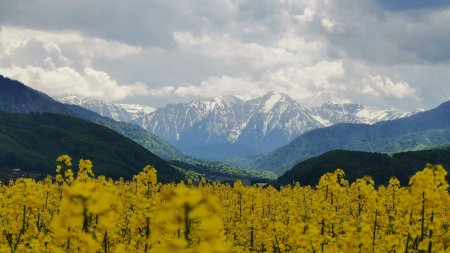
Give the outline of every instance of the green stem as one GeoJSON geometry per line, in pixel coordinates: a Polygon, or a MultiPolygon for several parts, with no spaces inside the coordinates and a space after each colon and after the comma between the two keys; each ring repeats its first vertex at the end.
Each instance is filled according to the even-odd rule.
{"type": "Polygon", "coordinates": [[[408,246],[410,238],[410,236],[408,232],[406,243],[405,246],[405,253],[409,252],[408,251],[408,246]]]}
{"type": "Polygon", "coordinates": [[[89,227],[89,222],[87,210],[86,204],[86,200],[84,199],[82,199],[83,203],[83,226],[82,230],[83,232],[87,232],[89,227]]]}
{"type": "Polygon", "coordinates": [[[15,250],[16,250],[22,236],[25,232],[26,218],[26,206],[24,205],[23,209],[22,226],[13,249],[13,252],[15,252],[15,250]]]}
{"type": "MultiPolygon", "coordinates": [[[[429,242],[428,249],[428,253],[431,253],[432,251],[432,241],[431,239],[433,235],[433,231],[434,230],[430,229],[429,234],[430,241],[429,242]]],[[[434,217],[434,212],[432,212],[431,217],[431,223],[433,223],[434,217]]]]}
{"type": "Polygon", "coordinates": [[[374,225],[373,236],[373,242],[372,247],[374,253],[375,251],[375,243],[376,237],[377,221],[378,211],[376,208],[375,217],[374,225]]]}
{"type": "Polygon", "coordinates": [[[108,253],[109,251],[109,240],[108,236],[107,231],[105,231],[103,243],[104,249],[104,253],[108,253]]]}
{"type": "Polygon", "coordinates": [[[190,221],[189,216],[190,208],[188,204],[185,204],[184,209],[184,219],[185,223],[184,236],[186,241],[190,244],[190,221]]]}
{"type": "Polygon", "coordinates": [[[425,233],[424,225],[425,217],[425,192],[423,192],[422,210],[421,217],[422,215],[421,224],[421,241],[425,240],[424,239],[425,233]]]}

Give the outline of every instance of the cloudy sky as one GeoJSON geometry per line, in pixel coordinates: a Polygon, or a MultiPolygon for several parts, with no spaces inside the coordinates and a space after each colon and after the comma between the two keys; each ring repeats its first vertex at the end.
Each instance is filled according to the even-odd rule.
{"type": "Polygon", "coordinates": [[[77,95],[95,97],[108,102],[139,103],[155,106],[213,96],[239,95],[249,97],[262,95],[269,91],[286,93],[305,105],[316,105],[326,102],[355,102],[377,107],[410,110],[417,108],[430,108],[450,99],[450,1],[443,0],[182,0],[6,0],[0,2],[0,74],[21,80],[28,85],[54,96],[77,95]]]}

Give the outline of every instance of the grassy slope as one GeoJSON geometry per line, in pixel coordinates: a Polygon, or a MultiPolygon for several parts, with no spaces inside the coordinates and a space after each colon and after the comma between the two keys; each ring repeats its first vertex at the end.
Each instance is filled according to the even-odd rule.
{"type": "Polygon", "coordinates": [[[121,177],[130,178],[139,171],[147,164],[153,164],[158,170],[158,175],[162,182],[183,180],[183,175],[166,162],[139,145],[117,133],[105,127],[73,117],[47,113],[43,114],[15,114],[1,112],[0,117],[0,168],[5,169],[21,168],[26,171],[33,171],[41,173],[54,173],[55,161],[56,157],[62,154],[70,154],[76,162],[79,158],[91,159],[94,164],[94,170],[97,175],[101,174],[115,178],[121,177]]]}

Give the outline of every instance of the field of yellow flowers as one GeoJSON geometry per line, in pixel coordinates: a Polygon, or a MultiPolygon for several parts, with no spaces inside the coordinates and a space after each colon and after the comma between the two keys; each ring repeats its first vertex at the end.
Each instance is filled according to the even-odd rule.
{"type": "Polygon", "coordinates": [[[345,178],[342,169],[323,175],[318,185],[314,187],[294,185],[278,189],[271,187],[244,186],[238,181],[233,185],[201,182],[195,186],[191,183],[161,184],[157,182],[157,171],[149,165],[131,181],[112,181],[102,176],[94,177],[90,160],[80,160],[77,172],[73,170],[71,158],[64,154],[57,159],[56,176],[40,181],[22,178],[0,186],[0,219],[1,225],[0,252],[182,252],[432,252],[450,252],[450,203],[445,169],[440,166],[427,165],[425,169],[415,174],[407,187],[401,187],[397,179],[391,179],[388,186],[376,186],[370,177],[364,177],[351,184],[345,178]]]}

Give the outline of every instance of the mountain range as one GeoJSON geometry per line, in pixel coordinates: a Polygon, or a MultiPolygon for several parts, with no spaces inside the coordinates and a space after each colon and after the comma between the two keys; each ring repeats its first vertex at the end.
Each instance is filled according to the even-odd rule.
{"type": "Polygon", "coordinates": [[[124,122],[118,122],[108,117],[104,117],[92,111],[76,105],[69,105],[58,102],[42,92],[35,90],[19,82],[0,75],[0,111],[16,113],[43,112],[48,112],[73,116],[105,126],[137,142],[151,151],[167,160],[173,159],[180,156],[181,152],[176,149],[168,142],[157,136],[152,134],[138,126],[124,122]]]}
{"type": "Polygon", "coordinates": [[[279,179],[278,183],[298,181],[314,184],[318,177],[317,171],[348,166],[351,178],[362,173],[377,176],[384,180],[393,175],[404,181],[408,179],[402,173],[410,170],[400,168],[399,163],[414,164],[414,169],[424,162],[446,162],[441,153],[427,152],[406,156],[391,155],[385,154],[416,150],[424,150],[450,144],[450,100],[431,110],[403,113],[392,110],[375,110],[356,104],[326,104],[314,108],[302,106],[287,95],[271,92],[262,97],[244,101],[236,97],[216,98],[177,104],[156,109],[135,105],[113,105],[89,99],[73,97],[61,99],[65,104],[54,100],[45,94],[30,88],[19,82],[0,76],[0,130],[0,168],[27,167],[37,171],[49,170],[52,157],[68,149],[78,158],[90,153],[101,164],[100,169],[115,176],[123,175],[128,176],[135,172],[134,167],[146,160],[161,164],[169,182],[172,174],[181,173],[183,177],[197,178],[205,176],[211,179],[228,180],[239,178],[249,178],[259,180],[274,179],[273,171],[280,175],[291,170],[279,179]],[[196,159],[182,153],[169,142],[143,128],[151,125],[165,133],[173,132],[163,130],[172,129],[178,136],[170,142],[180,144],[182,139],[190,145],[197,144],[211,153],[227,152],[223,147],[228,146],[238,157],[228,160],[247,168],[255,168],[262,171],[241,170],[236,166],[196,159]],[[273,138],[284,140],[293,138],[291,142],[270,152],[249,155],[245,152],[249,147],[260,153],[261,145],[273,138]],[[393,158],[403,157],[396,162],[389,161],[393,158]],[[128,164],[126,160],[141,161],[128,164]],[[380,172],[385,164],[387,170],[380,172]],[[101,115],[90,110],[99,110],[101,115]],[[108,154],[115,156],[112,161],[108,154]],[[384,153],[365,153],[359,151],[384,153]],[[404,161],[405,156],[411,163],[404,161]],[[369,161],[374,161],[372,166],[369,161]]]}
{"type": "Polygon", "coordinates": [[[296,164],[305,160],[322,154],[329,151],[340,149],[359,151],[380,152],[390,153],[428,149],[443,145],[450,143],[450,100],[434,109],[418,113],[409,117],[388,121],[379,122],[373,125],[344,123],[310,131],[298,137],[287,145],[268,153],[256,156],[251,158],[248,167],[252,167],[264,169],[270,169],[280,175],[291,168],[296,164]]]}
{"type": "MultiPolygon", "coordinates": [[[[154,150],[164,154],[181,153],[168,143],[137,126],[122,122],[117,122],[109,118],[101,116],[82,107],[71,105],[66,105],[54,100],[50,97],[19,82],[0,75],[0,112],[4,112],[0,121],[0,138],[2,145],[0,155],[3,159],[2,168],[17,166],[36,171],[44,171],[49,169],[50,161],[68,150],[72,150],[76,155],[87,148],[100,147],[104,150],[110,150],[110,156],[118,158],[116,162],[105,156],[108,152],[93,150],[92,154],[85,154],[95,158],[100,161],[100,167],[103,161],[110,161],[109,164],[115,164],[106,175],[111,176],[117,176],[121,174],[125,177],[133,174],[125,169],[137,164],[143,165],[144,160],[157,166],[158,165],[162,175],[167,171],[178,171],[161,158],[149,151],[143,152],[144,148],[125,137],[136,140],[149,150],[154,150]],[[39,116],[39,114],[29,116],[30,113],[52,113],[54,116],[39,116]],[[115,146],[114,142],[121,143],[121,147],[115,146]],[[130,164],[126,165],[124,160],[130,160],[130,164]],[[116,169],[123,173],[114,173],[116,169]],[[43,144],[40,149],[37,143],[43,144]],[[141,163],[134,163],[137,159],[141,163]],[[72,140],[72,145],[67,141],[72,140]],[[4,161],[10,161],[9,165],[4,161]],[[81,133],[77,130],[85,131],[81,133]],[[102,156],[98,156],[101,152],[102,156]]],[[[180,176],[174,176],[173,180],[179,180],[180,176]]],[[[169,181],[169,177],[162,179],[169,181]]],[[[138,167],[133,170],[143,169],[138,167]]]]}
{"type": "MultiPolygon", "coordinates": [[[[35,90],[17,81],[4,77],[0,75],[0,111],[11,113],[2,117],[0,123],[8,123],[8,118],[15,119],[15,114],[44,113],[52,113],[74,117],[79,119],[81,123],[76,124],[84,124],[84,121],[89,121],[109,129],[104,129],[104,132],[96,131],[101,135],[106,133],[110,129],[130,139],[143,147],[156,155],[170,163],[171,168],[176,168],[183,171],[189,177],[194,177],[198,179],[201,175],[210,179],[233,180],[237,178],[258,179],[256,180],[274,179],[275,175],[271,172],[263,171],[253,171],[243,170],[236,167],[225,164],[200,160],[191,157],[182,153],[174,147],[168,142],[159,137],[136,125],[117,121],[111,118],[102,116],[92,111],[74,104],[64,104],[55,100],[43,93],[35,90]]],[[[146,107],[123,105],[124,110],[135,115],[141,113],[142,110],[152,110],[146,107]]],[[[23,153],[21,159],[30,160],[32,159],[26,156],[34,153],[23,148],[17,154],[23,153]]],[[[49,145],[53,142],[54,145],[59,146],[60,139],[46,139],[49,145]]],[[[149,156],[148,163],[159,162],[149,156]]],[[[46,163],[38,163],[42,166],[49,163],[47,162],[54,157],[47,157],[46,163]]],[[[21,140],[18,142],[28,142],[20,139],[24,136],[16,136],[16,140],[21,140]]],[[[21,160],[24,164],[31,165],[24,167],[37,168],[22,160],[21,160]]],[[[34,158],[38,157],[41,162],[45,158],[34,155],[34,158]]],[[[124,146],[121,148],[133,150],[133,148],[124,146]]],[[[8,140],[2,139],[7,147],[8,140]]],[[[0,164],[4,167],[9,164],[0,164]]],[[[78,135],[75,130],[73,135],[78,135]]],[[[27,136],[33,136],[30,132],[27,136]]],[[[71,139],[77,139],[72,135],[71,139]]],[[[65,149],[57,149],[61,152],[65,149]]],[[[96,105],[102,105],[100,102],[96,105]]],[[[23,127],[26,125],[17,125],[23,127]]],[[[125,154],[120,157],[126,157],[125,154]]],[[[16,131],[20,131],[19,127],[16,131]]],[[[28,123],[32,125],[35,123],[28,123]]]]}
{"type": "Polygon", "coordinates": [[[417,112],[405,113],[393,110],[378,110],[356,104],[335,104],[329,103],[316,107],[305,107],[287,95],[270,91],[266,95],[248,100],[244,100],[234,96],[196,100],[186,103],[170,104],[155,110],[141,105],[135,114],[121,105],[113,104],[107,104],[91,98],[69,97],[60,98],[61,102],[78,105],[94,111],[102,115],[138,125],[156,135],[169,141],[182,151],[188,154],[206,159],[225,159],[237,156],[253,155],[258,153],[271,151],[288,143],[300,135],[308,131],[329,126],[343,122],[371,124],[381,121],[397,119],[409,116],[417,112]]]}

